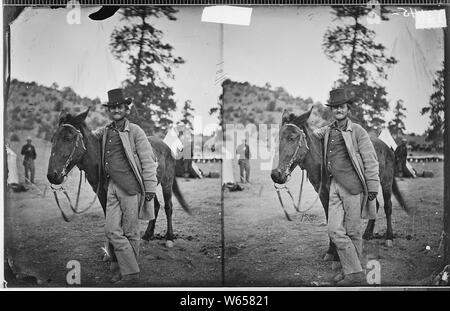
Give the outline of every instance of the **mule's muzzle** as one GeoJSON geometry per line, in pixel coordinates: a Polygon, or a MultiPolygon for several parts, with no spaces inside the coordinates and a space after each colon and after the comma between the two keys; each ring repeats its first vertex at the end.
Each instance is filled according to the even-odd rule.
{"type": "Polygon", "coordinates": [[[281,170],[277,168],[277,169],[272,170],[271,175],[272,180],[276,183],[279,184],[284,184],[286,181],[286,177],[284,173],[281,170]]]}
{"type": "Polygon", "coordinates": [[[55,171],[51,171],[53,172],[48,172],[47,177],[48,181],[52,184],[58,185],[62,183],[64,181],[64,177],[59,174],[55,171]]]}

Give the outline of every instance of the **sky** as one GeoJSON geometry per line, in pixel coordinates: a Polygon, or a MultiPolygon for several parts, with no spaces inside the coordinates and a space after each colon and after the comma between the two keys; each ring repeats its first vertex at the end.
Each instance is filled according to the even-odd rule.
{"type": "MultiPolygon", "coordinates": [[[[28,9],[12,24],[11,56],[11,77],[24,81],[35,81],[40,84],[48,86],[55,82],[61,87],[69,86],[82,96],[93,98],[99,97],[103,102],[107,101],[107,91],[120,86],[127,77],[126,67],[112,56],[109,47],[110,37],[113,29],[121,23],[118,13],[104,21],[93,21],[88,18],[89,14],[96,11],[99,7],[81,8],[81,24],[69,24],[66,20],[69,9],[28,9]]],[[[164,33],[163,41],[174,46],[174,56],[181,56],[187,62],[174,69],[175,80],[164,79],[165,83],[173,87],[179,111],[186,100],[191,100],[196,113],[201,116],[203,124],[218,123],[216,116],[210,116],[208,112],[210,108],[216,105],[221,91],[220,85],[215,85],[216,65],[220,61],[219,36],[220,27],[218,24],[201,22],[202,7],[191,7],[180,10],[176,22],[165,19],[157,19],[152,23],[164,33]]],[[[178,110],[173,116],[176,122],[181,116],[178,110]]]]}
{"type": "MultiPolygon", "coordinates": [[[[315,101],[326,102],[334,81],[339,77],[338,65],[327,59],[322,50],[323,36],[328,27],[334,27],[342,23],[334,20],[329,7],[280,7],[276,9],[259,7],[253,10],[250,27],[229,25],[225,25],[224,46],[225,70],[231,79],[242,82],[246,81],[261,86],[268,82],[274,87],[281,86],[294,96],[311,97],[315,101]]],[[[440,68],[443,58],[443,29],[429,29],[425,30],[415,29],[415,20],[411,17],[406,17],[402,15],[390,15],[390,20],[377,25],[366,25],[376,32],[375,42],[383,44],[386,48],[386,54],[394,57],[399,61],[392,69],[388,70],[388,81],[382,83],[386,88],[392,109],[398,99],[402,99],[407,110],[405,123],[406,131],[421,134],[427,127],[429,118],[420,114],[421,108],[427,104],[432,90],[433,73],[440,68]]],[[[386,114],[385,118],[388,122],[394,116],[391,112],[386,114]]]]}
{"type": "MultiPolygon", "coordinates": [[[[268,82],[275,87],[281,86],[294,96],[310,97],[315,101],[325,103],[333,83],[339,76],[339,67],[324,56],[322,49],[323,36],[327,28],[338,25],[328,7],[254,7],[250,26],[225,25],[223,42],[224,72],[227,78],[241,82],[245,81],[260,86],[268,82]]],[[[68,9],[27,9],[12,26],[12,77],[25,81],[33,81],[48,86],[55,82],[60,86],[69,86],[82,96],[98,97],[105,102],[107,90],[118,87],[127,75],[125,66],[113,58],[109,50],[110,35],[115,26],[120,25],[118,13],[104,22],[92,21],[86,17],[97,8],[83,8],[81,12],[81,24],[69,25],[66,20],[68,9]]],[[[390,20],[379,25],[367,25],[376,32],[375,41],[386,46],[386,54],[397,58],[398,63],[388,71],[388,80],[384,82],[392,108],[398,99],[402,99],[407,110],[405,123],[407,132],[423,133],[430,119],[419,112],[428,102],[432,89],[433,73],[439,69],[443,59],[443,46],[442,29],[421,30],[415,28],[414,18],[400,15],[390,15],[390,20]]],[[[180,7],[176,22],[163,19],[154,20],[153,24],[164,32],[164,41],[174,46],[174,54],[183,57],[187,62],[174,70],[175,81],[165,81],[174,88],[176,100],[180,110],[185,100],[190,99],[197,114],[201,116],[204,124],[217,123],[217,118],[208,114],[209,109],[215,105],[221,90],[215,79],[221,57],[220,24],[201,22],[202,7],[180,7]]],[[[393,117],[390,111],[384,118],[388,121],[393,117]]],[[[176,121],[181,115],[178,111],[173,117],[176,121]]]]}

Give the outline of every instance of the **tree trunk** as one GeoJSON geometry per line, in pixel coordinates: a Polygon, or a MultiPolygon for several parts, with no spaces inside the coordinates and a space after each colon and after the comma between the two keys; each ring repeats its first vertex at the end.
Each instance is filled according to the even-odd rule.
{"type": "Polygon", "coordinates": [[[140,41],[139,45],[138,60],[136,73],[135,82],[137,84],[139,84],[141,79],[141,72],[142,56],[142,52],[144,43],[145,31],[145,27],[144,27],[146,23],[145,22],[146,14],[145,12],[141,14],[142,24],[140,41]]]}
{"type": "Polygon", "coordinates": [[[350,85],[352,84],[353,80],[353,70],[355,54],[357,40],[358,16],[356,16],[354,15],[355,22],[354,29],[354,34],[352,44],[352,49],[350,59],[350,63],[349,74],[347,84],[350,85]]]}
{"type": "Polygon", "coordinates": [[[448,28],[450,25],[450,7],[446,6],[446,12],[447,26],[444,30],[444,109],[445,113],[444,124],[444,220],[443,218],[444,226],[444,260],[445,264],[450,264],[450,178],[450,135],[449,131],[450,129],[449,125],[450,119],[450,45],[450,32],[448,28]]]}

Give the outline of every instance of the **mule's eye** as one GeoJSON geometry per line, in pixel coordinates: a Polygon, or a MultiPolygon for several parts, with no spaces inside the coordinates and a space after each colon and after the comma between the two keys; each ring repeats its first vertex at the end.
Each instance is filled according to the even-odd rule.
{"type": "Polygon", "coordinates": [[[68,135],[64,136],[63,140],[66,142],[70,142],[72,139],[72,137],[68,135]]]}

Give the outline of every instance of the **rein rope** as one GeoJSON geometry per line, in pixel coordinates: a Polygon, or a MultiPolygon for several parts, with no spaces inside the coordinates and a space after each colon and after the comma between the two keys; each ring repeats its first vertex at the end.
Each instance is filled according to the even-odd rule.
{"type": "MultiPolygon", "coordinates": [[[[70,222],[69,218],[63,210],[60,203],[57,193],[58,191],[62,191],[66,198],[72,211],[76,214],[80,214],[84,213],[90,209],[94,203],[99,193],[100,187],[100,167],[99,165],[98,176],[98,182],[96,192],[94,198],[86,208],[81,210],[78,210],[79,199],[81,190],[82,176],[82,172],[80,169],[80,176],[77,193],[76,199],[75,206],[73,206],[72,202],[66,190],[62,185],[57,188],[52,185],[50,187],[54,195],[56,203],[60,211],[63,218],[66,222],[70,222]]],[[[81,146],[84,155],[87,151],[87,149],[85,145],[83,140],[83,136],[80,130],[73,126],[69,124],[63,124],[62,127],[69,127],[77,133],[77,137],[75,145],[66,162],[63,168],[62,174],[65,178],[69,172],[67,169],[70,164],[77,149],[81,146]]]]}
{"type": "MultiPolygon", "coordinates": [[[[303,187],[304,181],[304,169],[302,169],[302,178],[301,182],[300,189],[298,204],[296,206],[292,193],[286,185],[278,186],[274,182],[274,187],[277,193],[281,206],[288,221],[293,221],[286,209],[283,202],[280,192],[284,190],[287,192],[291,199],[294,207],[296,211],[302,214],[302,220],[305,215],[315,204],[320,196],[317,196],[313,203],[305,210],[300,210],[300,206],[303,187]]],[[[301,145],[301,139],[298,143],[294,153],[287,165],[285,173],[288,179],[291,175],[293,171],[289,171],[291,166],[295,162],[299,152],[301,145]]],[[[304,131],[301,128],[294,124],[290,123],[286,124],[286,126],[292,126],[299,130],[304,137],[305,135],[304,131]]],[[[305,138],[305,146],[308,151],[310,150],[307,142],[305,138]]]]}

